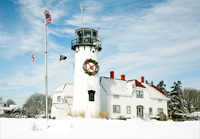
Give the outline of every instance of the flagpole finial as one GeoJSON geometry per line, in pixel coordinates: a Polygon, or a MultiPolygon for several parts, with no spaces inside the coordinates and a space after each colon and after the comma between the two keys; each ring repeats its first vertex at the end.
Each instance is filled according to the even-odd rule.
{"type": "Polygon", "coordinates": [[[83,28],[82,21],[82,15],[83,5],[81,3],[80,7],[81,11],[81,28],[83,28]]]}

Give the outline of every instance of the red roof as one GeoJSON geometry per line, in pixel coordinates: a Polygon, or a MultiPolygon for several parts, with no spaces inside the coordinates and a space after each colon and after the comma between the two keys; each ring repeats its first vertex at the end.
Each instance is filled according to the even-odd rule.
{"type": "Polygon", "coordinates": [[[135,83],[136,87],[138,87],[147,88],[141,84],[141,83],[136,80],[135,79],[135,83]]]}
{"type": "Polygon", "coordinates": [[[153,85],[151,85],[151,86],[160,92],[167,97],[168,97],[165,92],[153,85]]]}

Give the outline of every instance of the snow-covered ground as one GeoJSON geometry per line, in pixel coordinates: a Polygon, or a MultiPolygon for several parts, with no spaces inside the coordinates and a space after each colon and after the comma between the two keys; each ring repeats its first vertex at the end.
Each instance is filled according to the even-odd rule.
{"type": "Polygon", "coordinates": [[[24,138],[28,139],[29,138],[33,139],[38,138],[43,138],[47,139],[52,138],[56,139],[63,138],[144,138],[142,139],[151,138],[167,139],[171,138],[175,139],[176,138],[187,139],[200,138],[200,121],[187,121],[183,122],[163,121],[156,121],[152,120],[150,121],[146,121],[139,119],[123,121],[124,120],[110,120],[79,118],[74,118],[70,117],[62,120],[49,120],[50,127],[47,129],[45,129],[46,125],[46,119],[37,119],[29,118],[25,119],[5,118],[0,118],[0,139],[8,138],[12,139],[17,138],[24,138]],[[34,123],[37,125],[40,130],[38,131],[32,131],[31,128],[34,123]]]}

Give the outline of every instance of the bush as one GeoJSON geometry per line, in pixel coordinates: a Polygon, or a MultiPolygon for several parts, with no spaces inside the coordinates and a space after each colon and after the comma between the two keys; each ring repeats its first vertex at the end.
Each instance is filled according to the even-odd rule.
{"type": "Polygon", "coordinates": [[[84,110],[80,110],[79,112],[78,110],[78,113],[75,111],[74,110],[73,117],[80,117],[84,118],[85,116],[85,111],[84,110]]]}
{"type": "Polygon", "coordinates": [[[160,121],[167,121],[167,117],[166,114],[165,114],[162,112],[161,112],[157,115],[160,117],[160,121]]]}
{"type": "Polygon", "coordinates": [[[91,114],[91,118],[97,118],[98,120],[99,116],[98,112],[91,114]]]}
{"type": "Polygon", "coordinates": [[[78,116],[82,117],[83,119],[85,116],[85,111],[83,110],[81,111],[79,111],[78,116]]]}
{"type": "Polygon", "coordinates": [[[116,119],[121,120],[125,120],[127,119],[123,116],[120,116],[116,119]]]}
{"type": "Polygon", "coordinates": [[[108,117],[108,111],[104,110],[101,110],[99,113],[99,117],[102,118],[107,119],[108,117]]]}
{"type": "Polygon", "coordinates": [[[73,116],[71,110],[70,104],[68,104],[69,108],[69,112],[68,112],[67,116],[73,116]]]}
{"type": "Polygon", "coordinates": [[[78,117],[78,115],[76,111],[74,111],[73,116],[74,117],[78,117]]]}

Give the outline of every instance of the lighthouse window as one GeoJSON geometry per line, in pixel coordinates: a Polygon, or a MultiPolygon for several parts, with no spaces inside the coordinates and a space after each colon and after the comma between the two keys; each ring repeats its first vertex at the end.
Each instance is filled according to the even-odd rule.
{"type": "Polygon", "coordinates": [[[94,98],[95,95],[95,91],[91,90],[88,91],[89,97],[89,101],[95,101],[94,98]]]}
{"type": "Polygon", "coordinates": [[[84,30],[84,43],[91,43],[91,30],[84,30]]]}
{"type": "Polygon", "coordinates": [[[77,34],[77,40],[78,42],[77,41],[78,44],[82,43],[83,32],[82,31],[78,31],[77,34]]]}
{"type": "Polygon", "coordinates": [[[82,31],[78,31],[77,34],[77,38],[82,38],[83,36],[83,32],[82,31]]]}
{"type": "Polygon", "coordinates": [[[96,39],[96,33],[97,32],[93,31],[93,39],[96,39]]]}

